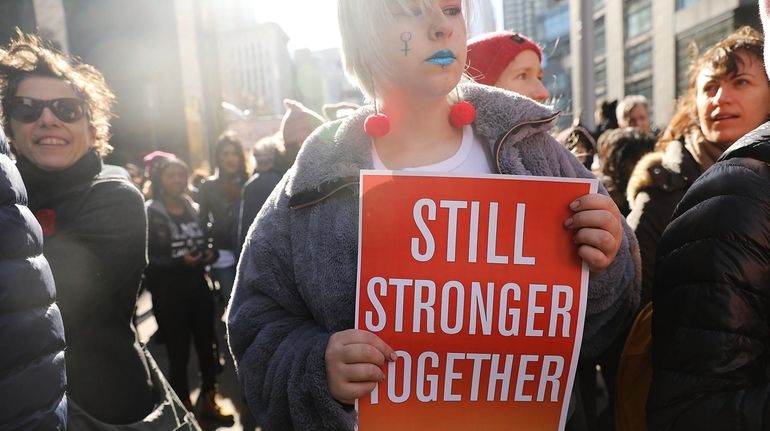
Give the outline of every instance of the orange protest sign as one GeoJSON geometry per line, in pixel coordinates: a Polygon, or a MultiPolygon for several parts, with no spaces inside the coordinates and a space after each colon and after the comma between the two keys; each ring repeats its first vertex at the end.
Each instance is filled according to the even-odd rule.
{"type": "Polygon", "coordinates": [[[568,206],[575,198],[597,190],[597,180],[487,175],[478,177],[413,174],[364,170],[361,175],[359,259],[356,328],[373,332],[397,351],[398,359],[384,367],[386,377],[369,396],[357,400],[359,430],[436,430],[459,429],[498,430],[563,430],[582,337],[589,272],[576,253],[571,231],[562,226],[572,214],[568,206]]]}

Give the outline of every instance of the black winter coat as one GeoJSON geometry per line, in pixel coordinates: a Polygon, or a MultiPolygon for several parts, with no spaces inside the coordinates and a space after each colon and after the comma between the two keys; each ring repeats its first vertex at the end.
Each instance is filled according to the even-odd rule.
{"type": "MultiPolygon", "coordinates": [[[[185,264],[183,255],[172,257],[172,247],[174,226],[162,200],[151,200],[145,204],[148,220],[148,252],[149,264],[145,272],[147,285],[154,296],[162,289],[174,296],[198,296],[202,293],[209,295],[208,287],[205,280],[205,266],[190,267],[185,264]]],[[[211,241],[203,235],[194,246],[201,250],[212,249],[211,241]]],[[[188,215],[192,219],[198,222],[198,213],[194,203],[185,201],[188,215]]],[[[201,232],[205,232],[202,226],[199,226],[201,232]]],[[[181,247],[188,247],[187,243],[181,247]]]]}
{"type": "Polygon", "coordinates": [[[653,341],[653,378],[648,401],[648,425],[650,430],[770,430],[770,123],[766,123],[737,142],[723,154],[719,161],[701,176],[684,196],[661,240],[654,288],[653,341]]]}
{"type": "Polygon", "coordinates": [[[120,177],[106,178],[103,164],[98,154],[91,150],[70,168],[59,171],[42,171],[21,156],[17,164],[29,194],[32,211],[49,210],[55,215],[53,230],[45,239],[44,254],[50,263],[55,282],[67,340],[66,362],[68,389],[68,399],[99,420],[109,423],[132,423],[145,417],[152,409],[154,404],[150,373],[133,324],[134,310],[142,273],[146,264],[146,218],[142,195],[127,179],[120,177]]]}
{"type": "MultiPolygon", "coordinates": [[[[207,228],[208,236],[212,237],[214,246],[218,250],[226,250],[239,254],[238,243],[238,236],[239,202],[230,202],[224,194],[222,183],[227,180],[222,177],[212,177],[201,184],[196,200],[200,204],[199,212],[202,226],[207,228]]],[[[234,179],[240,189],[246,181],[246,176],[234,179]]]]}
{"type": "Polygon", "coordinates": [[[648,153],[640,160],[635,167],[628,185],[627,194],[631,209],[626,220],[635,233],[639,243],[642,266],[641,307],[651,300],[656,261],[656,251],[662,235],[670,221],[677,205],[689,188],[701,174],[701,168],[682,141],[671,141],[663,152],[648,153]]]}
{"type": "Polygon", "coordinates": [[[8,158],[8,147],[0,130],[0,423],[0,430],[65,430],[67,410],[65,391],[64,327],[59,309],[54,302],[56,292],[49,264],[43,255],[43,236],[40,226],[28,208],[26,190],[14,162],[8,158]]]}
{"type": "Polygon", "coordinates": [[[281,179],[283,174],[274,170],[257,173],[251,176],[244,186],[242,191],[238,224],[238,252],[242,247],[249,229],[270,194],[281,179]]]}

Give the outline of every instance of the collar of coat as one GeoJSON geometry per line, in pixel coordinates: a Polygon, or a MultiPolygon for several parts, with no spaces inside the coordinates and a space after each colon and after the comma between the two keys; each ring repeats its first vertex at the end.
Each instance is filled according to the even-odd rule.
{"type": "MultiPolygon", "coordinates": [[[[287,191],[290,197],[289,205],[294,208],[310,205],[337,191],[358,183],[360,169],[372,169],[371,148],[371,138],[365,134],[363,125],[366,118],[374,112],[372,106],[363,106],[345,119],[325,124],[314,131],[300,151],[287,179],[287,191]]],[[[511,92],[478,84],[462,84],[460,88],[463,98],[475,107],[477,115],[473,125],[474,131],[489,143],[491,152],[495,155],[500,171],[505,173],[522,171],[518,157],[506,157],[506,153],[519,142],[536,133],[546,133],[552,126],[557,114],[548,107],[511,92]]]]}
{"type": "Polygon", "coordinates": [[[718,161],[726,160],[731,158],[740,157],[750,157],[764,162],[770,164],[770,120],[745,135],[737,141],[724,152],[718,161]]]}
{"type": "MultiPolygon", "coordinates": [[[[171,219],[171,218],[162,199],[153,199],[145,202],[145,207],[148,212],[155,212],[168,221],[171,219]]],[[[183,206],[186,212],[194,218],[198,215],[199,205],[188,197],[184,196],[181,200],[183,206]]]]}
{"type": "Polygon", "coordinates": [[[701,175],[701,169],[681,140],[676,140],[668,143],[664,151],[653,151],[643,156],[635,166],[633,170],[627,186],[626,194],[629,204],[633,207],[637,195],[641,192],[648,189],[657,189],[667,192],[688,187],[701,175]]]}

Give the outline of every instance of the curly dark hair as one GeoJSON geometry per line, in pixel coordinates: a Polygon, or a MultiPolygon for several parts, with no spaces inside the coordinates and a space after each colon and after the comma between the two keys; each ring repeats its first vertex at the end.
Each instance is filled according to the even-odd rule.
{"type": "MultiPolygon", "coordinates": [[[[112,109],[116,98],[109,88],[102,73],[90,65],[83,63],[77,58],[63,54],[37,36],[24,33],[17,29],[17,35],[4,50],[0,50],[0,99],[4,103],[16,95],[18,87],[23,80],[30,77],[47,77],[60,79],[70,84],[76,93],[86,104],[89,124],[95,131],[94,147],[102,157],[111,152],[112,148],[109,144],[110,132],[110,121],[113,116],[112,109]]],[[[8,112],[2,112],[3,127],[8,135],[12,137],[8,112]]]]}
{"type": "Polygon", "coordinates": [[[747,26],[743,26],[707,50],[699,57],[693,61],[688,71],[689,85],[687,93],[679,99],[676,111],[656,147],[656,151],[663,151],[670,142],[684,137],[699,140],[705,140],[700,127],[696,104],[697,88],[696,84],[698,76],[704,68],[711,68],[716,75],[731,77],[736,75],[745,62],[741,54],[747,54],[751,61],[758,61],[764,65],[763,49],[764,45],[764,38],[762,33],[747,26]]]}
{"type": "Polygon", "coordinates": [[[645,133],[633,127],[613,129],[604,132],[599,139],[599,151],[598,155],[601,163],[602,174],[610,177],[619,190],[625,190],[632,171],[637,161],[645,154],[652,151],[657,139],[653,133],[645,133]]]}

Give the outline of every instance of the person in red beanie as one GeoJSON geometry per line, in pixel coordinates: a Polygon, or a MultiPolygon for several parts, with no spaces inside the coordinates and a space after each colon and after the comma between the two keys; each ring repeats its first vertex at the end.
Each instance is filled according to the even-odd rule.
{"type": "Polygon", "coordinates": [[[542,103],[549,98],[550,94],[542,82],[543,74],[542,63],[542,51],[536,43],[526,37],[514,32],[505,31],[483,34],[468,41],[467,63],[467,72],[476,82],[501,88],[515,92],[542,103]]]}

